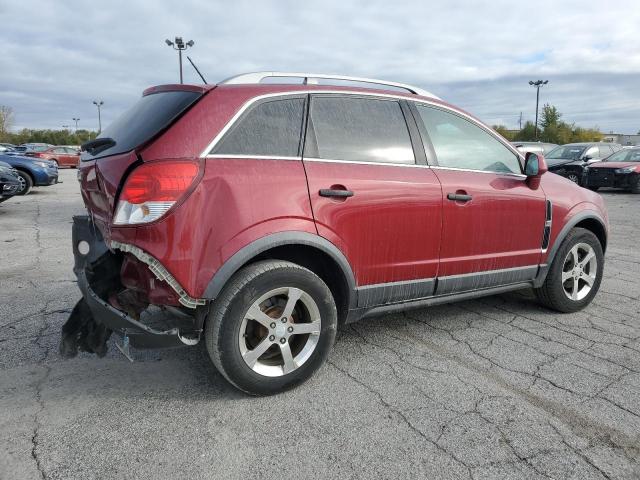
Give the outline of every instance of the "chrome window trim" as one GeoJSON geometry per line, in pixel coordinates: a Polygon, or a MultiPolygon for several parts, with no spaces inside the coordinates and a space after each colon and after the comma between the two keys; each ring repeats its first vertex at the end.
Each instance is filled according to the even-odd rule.
{"type": "Polygon", "coordinates": [[[431,168],[431,165],[425,165],[414,163],[411,164],[407,163],[378,162],[372,161],[357,161],[349,160],[333,159],[329,159],[310,157],[302,157],[303,161],[317,162],[336,163],[356,164],[369,165],[377,165],[388,166],[420,168],[431,168]]]}
{"type": "Polygon", "coordinates": [[[505,176],[510,176],[518,178],[526,179],[528,177],[523,174],[511,172],[502,172],[482,170],[470,169],[461,168],[453,167],[448,167],[436,165],[433,165],[432,168],[435,169],[445,170],[460,171],[468,172],[489,174],[505,176]]]}
{"type": "Polygon", "coordinates": [[[277,92],[265,94],[253,97],[246,101],[201,153],[199,158],[206,158],[221,139],[247,109],[255,103],[264,99],[290,96],[316,94],[352,95],[364,97],[373,97],[402,100],[436,107],[462,117],[491,135],[519,158],[522,166],[524,161],[524,156],[513,146],[500,137],[497,133],[469,115],[443,104],[426,99],[418,98],[413,98],[403,95],[399,95],[361,91],[345,90],[319,90],[301,90],[277,92]]]}
{"type": "Polygon", "coordinates": [[[302,160],[302,156],[281,156],[257,155],[223,154],[209,154],[204,157],[207,158],[213,158],[236,159],[250,159],[283,160],[295,160],[299,161],[302,160]]]}

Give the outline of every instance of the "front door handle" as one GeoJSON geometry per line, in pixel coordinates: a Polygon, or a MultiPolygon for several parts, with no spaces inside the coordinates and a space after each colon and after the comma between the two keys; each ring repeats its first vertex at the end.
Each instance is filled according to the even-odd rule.
{"type": "Polygon", "coordinates": [[[471,200],[472,200],[472,196],[467,194],[452,193],[448,193],[450,194],[447,194],[447,199],[452,201],[467,202],[471,200]]]}
{"type": "Polygon", "coordinates": [[[355,194],[353,191],[342,189],[319,189],[319,195],[323,197],[335,197],[344,198],[351,197],[355,194]]]}

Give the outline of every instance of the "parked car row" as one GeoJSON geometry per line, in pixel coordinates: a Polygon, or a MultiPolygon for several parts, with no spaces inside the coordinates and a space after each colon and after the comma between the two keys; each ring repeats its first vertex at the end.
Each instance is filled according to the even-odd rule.
{"type": "Polygon", "coordinates": [[[640,193],[638,182],[640,174],[640,146],[624,146],[618,144],[601,142],[585,143],[574,143],[562,145],[556,145],[538,142],[514,142],[514,146],[523,153],[529,152],[540,153],[544,155],[550,172],[560,175],[581,186],[596,190],[602,187],[608,187],[628,189],[636,193],[640,193]]]}
{"type": "Polygon", "coordinates": [[[60,167],[66,167],[77,168],[80,157],[80,149],[76,146],[56,146],[44,143],[29,143],[16,146],[5,143],[0,143],[0,154],[9,155],[21,155],[49,160],[55,163],[60,167]]]}
{"type": "Polygon", "coordinates": [[[0,153],[0,162],[7,164],[16,171],[20,185],[15,195],[25,195],[29,193],[33,187],[49,186],[58,183],[58,168],[56,163],[52,161],[20,155],[10,155],[0,153]]]}

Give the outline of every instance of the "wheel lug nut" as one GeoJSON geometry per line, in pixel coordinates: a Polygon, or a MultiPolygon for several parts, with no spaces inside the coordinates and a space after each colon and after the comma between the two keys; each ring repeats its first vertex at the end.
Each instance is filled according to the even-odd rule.
{"type": "Polygon", "coordinates": [[[274,322],[273,321],[270,325],[271,328],[275,328],[276,327],[276,323],[274,322]]]}
{"type": "Polygon", "coordinates": [[[286,323],[287,322],[287,318],[286,317],[282,317],[282,320],[281,318],[282,323],[286,323]]]}
{"type": "Polygon", "coordinates": [[[285,338],[281,338],[280,341],[281,345],[282,344],[286,343],[286,339],[285,338]]]}
{"type": "Polygon", "coordinates": [[[269,336],[269,340],[272,341],[276,340],[275,339],[275,337],[276,336],[273,335],[269,336]]]}
{"type": "Polygon", "coordinates": [[[287,329],[289,333],[293,332],[293,327],[291,326],[289,327],[287,328],[289,329],[287,329]]]}

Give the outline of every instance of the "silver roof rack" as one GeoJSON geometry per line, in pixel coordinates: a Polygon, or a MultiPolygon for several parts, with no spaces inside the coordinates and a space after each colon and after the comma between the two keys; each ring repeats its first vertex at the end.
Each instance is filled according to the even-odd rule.
{"type": "Polygon", "coordinates": [[[423,89],[406,84],[375,79],[356,77],[329,74],[307,73],[283,72],[276,72],[271,71],[267,72],[255,72],[242,74],[223,80],[220,84],[259,84],[266,78],[272,78],[276,77],[285,78],[302,78],[304,84],[319,84],[318,79],[324,79],[366,83],[377,85],[386,86],[402,89],[414,94],[439,99],[436,95],[423,89]]]}

